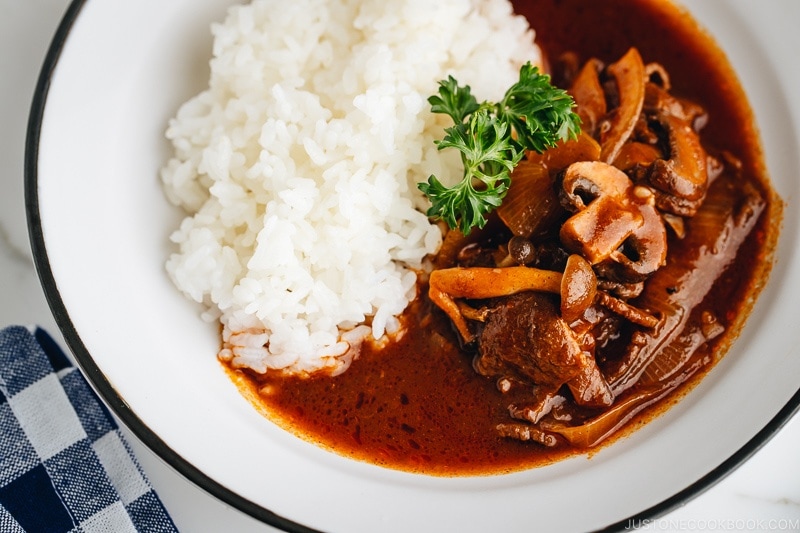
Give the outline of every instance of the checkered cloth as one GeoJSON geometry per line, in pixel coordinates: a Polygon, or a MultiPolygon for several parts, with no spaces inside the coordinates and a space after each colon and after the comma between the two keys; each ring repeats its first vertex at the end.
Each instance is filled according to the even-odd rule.
{"type": "Polygon", "coordinates": [[[135,459],[113,419],[77,370],[69,361],[50,336],[42,330],[13,326],[0,331],[0,532],[171,532],[177,530],[135,459]]]}

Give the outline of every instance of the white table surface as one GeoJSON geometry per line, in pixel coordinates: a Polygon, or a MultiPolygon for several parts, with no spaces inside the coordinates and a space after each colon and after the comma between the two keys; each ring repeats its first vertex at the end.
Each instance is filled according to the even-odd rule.
{"type": "MultiPolygon", "coordinates": [[[[24,204],[23,165],[25,134],[29,108],[39,70],[54,31],[68,5],[68,0],[0,0],[0,328],[14,324],[42,326],[61,340],[38,280],[29,248],[24,204]]],[[[666,531],[771,531],[800,530],[800,416],[795,416],[762,448],[743,465],[709,489],[679,508],[648,523],[629,524],[645,530],[666,531]]],[[[128,434],[129,441],[145,471],[180,530],[187,532],[214,532],[218,531],[251,532],[276,531],[212,497],[169,467],[132,435],[128,434]]],[[[764,13],[761,0],[731,0],[745,9],[752,8],[753,16],[780,17],[779,13],[764,13]]],[[[800,69],[800,60],[790,68],[800,69]]]]}

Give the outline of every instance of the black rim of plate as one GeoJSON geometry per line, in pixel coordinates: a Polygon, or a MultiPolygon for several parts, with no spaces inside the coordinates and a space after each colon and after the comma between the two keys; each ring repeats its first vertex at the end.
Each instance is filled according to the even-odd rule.
{"type": "MultiPolygon", "coordinates": [[[[29,117],[26,140],[24,168],[25,199],[29,236],[38,276],[54,318],[79,367],[103,400],[132,433],[169,465],[190,481],[223,502],[258,520],[288,532],[309,532],[316,531],[279,515],[240,496],[209,477],[168,446],[139,418],[111,385],[86,348],[70,319],[68,310],[61,297],[50,266],[41,225],[38,196],[38,175],[39,141],[51,80],[72,28],[87,0],[73,0],[67,9],[54,35],[45,58],[34,93],[29,117]]],[[[720,481],[757,452],[800,408],[800,388],[783,408],[756,434],[742,447],[711,471],[684,489],[658,504],[613,524],[599,527],[596,531],[619,531],[631,529],[631,524],[637,524],[660,517],[693,499],[720,481]]]]}

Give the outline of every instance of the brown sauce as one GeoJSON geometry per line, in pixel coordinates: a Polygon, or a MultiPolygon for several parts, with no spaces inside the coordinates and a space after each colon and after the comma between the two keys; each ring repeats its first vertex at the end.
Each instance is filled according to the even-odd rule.
{"type": "MultiPolygon", "coordinates": [[[[336,377],[287,378],[271,374],[263,376],[227,369],[240,388],[267,417],[304,438],[349,457],[392,468],[432,475],[471,475],[503,473],[542,465],[582,451],[564,447],[553,449],[496,436],[495,425],[508,421],[508,398],[498,392],[494,381],[478,376],[471,367],[471,356],[460,350],[449,321],[422,296],[405,313],[407,333],[383,347],[365,347],[346,373],[336,377]]],[[[750,307],[748,296],[758,291],[768,271],[780,208],[766,181],[757,133],[752,126],[751,111],[729,66],[708,36],[702,33],[685,13],[663,2],[624,0],[530,0],[517,2],[517,11],[527,16],[536,30],[537,41],[552,62],[566,51],[576,52],[582,61],[594,57],[611,63],[633,45],[639,49],[645,61],[662,63],[670,74],[674,94],[700,103],[709,113],[709,124],[703,131],[703,144],[716,150],[733,152],[743,163],[742,176],[759,186],[770,205],[740,250],[735,264],[727,269],[701,307],[712,311],[726,325],[726,334],[701,348],[708,361],[718,360],[735,337],[750,307]]],[[[671,405],[702,378],[711,363],[673,394],[637,416],[617,437],[628,433],[671,405]]],[[[670,242],[670,253],[682,253],[680,241],[670,242]]]]}

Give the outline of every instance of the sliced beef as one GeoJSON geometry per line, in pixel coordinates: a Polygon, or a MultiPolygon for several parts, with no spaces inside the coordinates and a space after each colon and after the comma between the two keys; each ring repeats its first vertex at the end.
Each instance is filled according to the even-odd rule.
{"type": "Polygon", "coordinates": [[[488,316],[479,342],[479,353],[474,362],[475,370],[484,376],[495,377],[502,376],[554,390],[581,373],[586,365],[586,358],[572,330],[559,316],[558,308],[551,295],[537,292],[524,292],[502,299],[488,316]]]}

